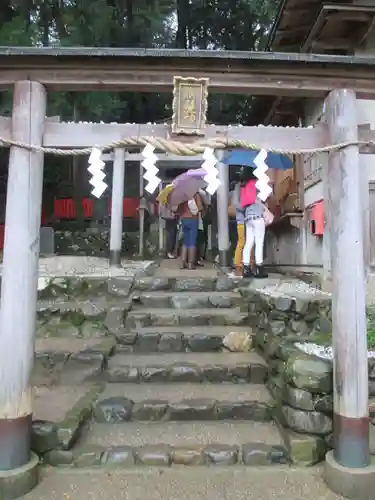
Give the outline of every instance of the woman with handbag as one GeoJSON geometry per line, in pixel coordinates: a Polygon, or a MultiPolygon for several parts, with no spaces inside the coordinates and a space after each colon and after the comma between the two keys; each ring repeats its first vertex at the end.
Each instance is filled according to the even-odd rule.
{"type": "Polygon", "coordinates": [[[243,260],[243,277],[248,277],[265,278],[268,276],[264,269],[263,264],[264,241],[266,224],[266,218],[268,224],[272,222],[273,215],[257,197],[256,180],[252,170],[248,169],[242,171],[242,179],[240,191],[240,205],[244,211],[244,219],[246,235],[246,239],[243,251],[242,262],[243,260]],[[251,256],[251,250],[255,244],[255,266],[253,274],[250,266],[251,256]]]}

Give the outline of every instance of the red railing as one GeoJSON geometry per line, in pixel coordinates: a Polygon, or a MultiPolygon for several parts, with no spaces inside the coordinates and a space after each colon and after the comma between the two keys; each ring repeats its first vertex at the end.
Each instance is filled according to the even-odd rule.
{"type": "MultiPolygon", "coordinates": [[[[75,204],[73,199],[68,198],[66,199],[55,200],[54,205],[54,217],[58,219],[74,219],[76,216],[76,209],[75,204]]],[[[123,203],[123,217],[132,217],[136,216],[138,210],[139,204],[139,198],[124,198],[123,203]]],[[[85,218],[91,218],[93,213],[93,200],[89,198],[82,199],[82,205],[85,218]]],[[[111,215],[111,200],[108,207],[108,215],[111,215]]]]}
{"type": "MultiPolygon", "coordinates": [[[[54,201],[54,217],[57,219],[76,219],[76,207],[73,199],[67,198],[54,201]]],[[[123,217],[134,217],[137,215],[139,206],[139,198],[124,198],[123,203],[123,217]]],[[[85,218],[91,218],[93,213],[93,200],[89,198],[84,198],[82,201],[83,210],[85,218]]],[[[4,225],[0,225],[0,250],[4,249],[4,225]]],[[[46,224],[46,217],[43,210],[41,218],[41,225],[46,224]]],[[[109,201],[108,214],[111,215],[111,201],[109,201]]],[[[157,202],[155,205],[155,215],[157,215],[157,202]]]]}
{"type": "MultiPolygon", "coordinates": [[[[66,198],[68,199],[60,199],[54,201],[54,217],[58,219],[74,219],[76,216],[76,209],[75,204],[73,199],[66,198]]],[[[82,204],[84,215],[87,219],[88,218],[92,217],[93,207],[93,200],[86,198],[82,200],[82,204]]]]}
{"type": "MultiPolygon", "coordinates": [[[[134,217],[137,215],[139,206],[139,198],[124,198],[123,203],[123,216],[126,217],[134,217]]],[[[110,200],[108,210],[108,214],[111,215],[112,204],[110,200]]]]}

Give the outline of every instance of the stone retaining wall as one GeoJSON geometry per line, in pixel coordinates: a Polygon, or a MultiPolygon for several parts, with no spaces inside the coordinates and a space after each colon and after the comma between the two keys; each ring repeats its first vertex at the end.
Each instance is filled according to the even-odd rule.
{"type": "Polygon", "coordinates": [[[285,339],[280,341],[279,345],[273,352],[269,362],[270,373],[268,386],[276,402],[276,413],[279,426],[284,428],[292,462],[312,465],[324,459],[326,452],[331,445],[332,437],[333,383],[332,363],[303,353],[296,348],[291,340],[285,339]],[[294,441],[298,434],[306,443],[301,450],[301,440],[294,441]]]}
{"type": "MultiPolygon", "coordinates": [[[[109,251],[109,230],[105,229],[96,232],[91,229],[83,230],[55,230],[55,251],[57,255],[72,255],[104,257],[108,257],[109,251]]],[[[158,236],[159,227],[155,224],[151,224],[148,231],[145,233],[144,242],[144,255],[150,257],[157,257],[159,250],[159,234],[158,236]]],[[[128,231],[124,230],[122,234],[122,254],[128,256],[134,256],[138,255],[139,247],[139,231],[128,231]]]]}
{"type": "Polygon", "coordinates": [[[331,297],[298,280],[280,281],[260,289],[254,284],[247,288],[240,288],[242,296],[248,299],[250,322],[256,332],[255,339],[256,346],[264,355],[269,365],[269,376],[268,387],[275,399],[277,422],[283,433],[285,441],[288,446],[292,464],[312,465],[324,459],[325,453],[331,441],[333,400],[332,391],[332,364],[314,357],[303,354],[294,346],[294,342],[314,341],[317,336],[331,332],[331,297]]]}
{"type": "Polygon", "coordinates": [[[272,358],[281,341],[286,339],[298,341],[310,340],[319,334],[330,333],[332,328],[331,317],[331,296],[321,292],[298,280],[282,281],[269,279],[269,285],[259,288],[257,282],[245,288],[240,288],[241,295],[247,299],[250,324],[256,332],[256,346],[264,353],[267,358],[272,358]]]}
{"type": "MultiPolygon", "coordinates": [[[[323,460],[327,451],[332,448],[333,389],[333,370],[332,361],[322,359],[316,356],[306,354],[295,347],[294,342],[287,338],[280,341],[278,346],[272,353],[269,363],[270,373],[268,383],[268,387],[276,401],[276,418],[279,425],[284,431],[284,437],[289,448],[292,462],[312,465],[323,460]],[[301,447],[301,439],[306,443],[301,447]]],[[[375,395],[375,360],[371,359],[369,363],[369,389],[370,397],[375,395]]],[[[373,409],[370,404],[370,415],[372,419],[372,425],[370,425],[370,445],[372,453],[375,454],[375,421],[373,413],[373,409]]]]}

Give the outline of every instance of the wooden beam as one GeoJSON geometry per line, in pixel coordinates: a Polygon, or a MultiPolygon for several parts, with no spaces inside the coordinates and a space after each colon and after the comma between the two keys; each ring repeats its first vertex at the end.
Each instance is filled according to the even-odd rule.
{"type": "Polygon", "coordinates": [[[182,77],[209,78],[209,92],[225,92],[247,94],[281,95],[324,96],[333,88],[342,88],[349,85],[357,91],[361,97],[371,96],[375,94],[375,60],[369,57],[351,56],[312,55],[300,53],[288,54],[264,52],[218,51],[185,51],[174,49],[154,49],[66,48],[0,47],[0,90],[10,88],[16,80],[36,80],[54,90],[79,91],[97,90],[163,92],[171,92],[173,88],[173,79],[176,75],[182,77]]]}
{"type": "MultiPolygon", "coordinates": [[[[363,232],[362,177],[364,173],[361,167],[358,147],[352,146],[329,155],[328,174],[328,199],[325,199],[325,205],[330,221],[332,281],[332,323],[333,327],[334,379],[334,457],[341,466],[352,468],[363,468],[370,464],[368,404],[368,364],[366,318],[366,286],[363,245],[363,232]]],[[[325,112],[331,139],[333,143],[358,140],[357,105],[355,91],[343,89],[332,91],[327,98],[325,112]]]]}
{"type": "MultiPolygon", "coordinates": [[[[333,61],[324,68],[316,69],[310,64],[305,64],[304,71],[294,69],[292,65],[278,69],[278,65],[274,64],[272,69],[265,68],[257,71],[249,65],[246,70],[238,71],[234,68],[212,71],[196,68],[149,68],[145,71],[125,67],[119,71],[117,64],[116,69],[103,67],[88,69],[83,68],[71,70],[60,67],[52,69],[47,68],[24,70],[16,70],[0,69],[0,90],[11,87],[15,81],[27,79],[39,81],[51,90],[62,91],[86,91],[95,90],[149,92],[171,92],[173,87],[173,78],[178,71],[183,77],[193,76],[197,78],[209,78],[209,90],[211,94],[216,92],[238,94],[295,96],[310,97],[325,97],[332,88],[341,88],[344,84],[349,85],[356,89],[360,98],[372,98],[375,94],[375,66],[368,64],[365,70],[358,70],[353,63],[350,67],[336,71],[333,61]]],[[[314,61],[313,56],[309,58],[314,61]]]]}
{"type": "Polygon", "coordinates": [[[323,39],[318,39],[311,42],[311,46],[309,48],[316,52],[320,50],[337,50],[350,51],[355,49],[358,45],[357,40],[350,37],[343,38],[323,39]]]}
{"type": "MultiPolygon", "coordinates": [[[[34,357],[34,342],[36,314],[39,247],[43,178],[43,154],[12,147],[10,151],[5,224],[5,244],[4,248],[1,291],[0,330],[0,470],[3,471],[25,466],[30,461],[30,442],[32,418],[32,398],[30,380],[34,357]]],[[[47,99],[45,89],[37,82],[23,81],[15,85],[13,96],[13,109],[12,128],[15,140],[41,146],[47,99]]]]}
{"type": "MultiPolygon", "coordinates": [[[[68,123],[46,120],[43,143],[44,147],[64,149],[93,147],[94,145],[101,147],[107,145],[113,141],[128,137],[147,136],[159,137],[165,139],[170,138],[170,126],[161,124],[113,124],[91,123],[68,123]]],[[[266,126],[222,126],[210,125],[205,130],[205,137],[201,140],[219,137],[248,141],[251,136],[251,142],[262,148],[289,149],[305,149],[318,148],[326,145],[327,135],[326,126],[322,123],[311,128],[293,127],[285,128],[266,126]]],[[[0,137],[6,141],[11,139],[11,118],[0,117],[0,137]]],[[[359,137],[361,141],[375,141],[375,131],[368,128],[359,126],[359,137]]],[[[179,162],[184,161],[184,157],[167,153],[158,153],[159,162],[179,162]]],[[[375,147],[361,147],[361,154],[375,154],[375,147]]],[[[129,153],[129,161],[142,161],[143,157],[136,153],[129,153]]],[[[200,155],[188,157],[190,162],[200,161],[200,155]]],[[[112,161],[114,157],[106,156],[105,161],[112,161]]]]}
{"type": "MultiPolygon", "coordinates": [[[[104,124],[62,123],[58,124],[46,123],[43,145],[47,147],[62,148],[82,148],[95,146],[102,147],[116,140],[128,137],[153,136],[167,139],[171,137],[169,125],[157,124],[148,125],[142,124],[104,124]]],[[[206,127],[204,138],[208,139],[218,137],[250,141],[262,148],[276,148],[291,149],[297,146],[303,149],[326,146],[326,131],[324,125],[312,128],[282,128],[258,126],[251,127],[233,126],[220,126],[212,125],[206,127]]],[[[174,138],[179,141],[179,136],[174,138]]],[[[195,141],[190,137],[189,141],[195,141]]]]}
{"type": "MultiPolygon", "coordinates": [[[[329,89],[339,85],[337,79],[322,76],[319,80],[314,76],[309,80],[308,75],[274,74],[260,73],[256,74],[248,72],[248,75],[233,70],[222,73],[190,69],[186,70],[167,68],[162,68],[161,71],[150,68],[147,72],[140,72],[133,69],[98,69],[86,70],[82,68],[80,72],[73,70],[57,69],[51,70],[47,68],[43,70],[36,69],[28,70],[1,70],[0,75],[0,89],[6,89],[12,86],[14,81],[28,79],[41,81],[51,91],[92,91],[97,90],[143,92],[172,92],[174,75],[178,72],[185,78],[192,75],[196,78],[209,78],[210,84],[209,88],[210,93],[221,92],[227,92],[233,94],[250,94],[257,95],[279,93],[286,95],[292,95],[296,93],[300,95],[325,96],[329,89]]],[[[372,95],[371,88],[367,87],[366,83],[359,81],[358,88],[367,95],[372,95]]]]}
{"type": "Polygon", "coordinates": [[[321,74],[309,74],[307,65],[304,74],[293,74],[292,69],[288,72],[249,72],[243,73],[232,71],[225,73],[194,70],[168,69],[156,70],[150,69],[146,72],[138,72],[134,70],[107,70],[103,69],[93,70],[67,71],[63,69],[48,70],[10,71],[0,71],[0,89],[10,87],[14,82],[27,78],[40,81],[51,90],[58,91],[82,91],[99,90],[145,92],[171,92],[174,74],[178,71],[185,77],[193,75],[197,78],[209,78],[210,83],[209,88],[210,93],[221,93],[263,95],[273,94],[309,97],[325,97],[332,88],[343,87],[343,78],[359,92],[361,98],[370,98],[375,95],[375,72],[356,76],[355,69],[345,74],[336,75],[327,68],[321,74]]]}
{"type": "Polygon", "coordinates": [[[326,22],[331,22],[336,23],[344,21],[345,22],[349,22],[353,21],[358,22],[368,22],[371,18],[375,11],[375,8],[369,7],[367,12],[352,11],[348,10],[348,12],[344,11],[335,12],[334,8],[332,13],[326,15],[326,22]]]}
{"type": "Polygon", "coordinates": [[[310,25],[311,24],[307,25],[291,26],[292,27],[278,29],[276,33],[275,38],[280,37],[282,37],[286,35],[289,36],[292,34],[307,31],[310,29],[310,25]]]}

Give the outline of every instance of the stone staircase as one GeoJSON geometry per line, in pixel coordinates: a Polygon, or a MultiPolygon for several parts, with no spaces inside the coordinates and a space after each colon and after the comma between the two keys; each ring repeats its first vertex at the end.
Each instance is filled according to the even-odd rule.
{"type": "MultiPolygon", "coordinates": [[[[248,308],[237,288],[238,284],[215,271],[209,276],[200,277],[203,273],[199,270],[185,274],[176,270],[138,278],[128,287],[128,296],[123,291],[116,297],[97,296],[76,302],[75,309],[71,310],[72,298],[54,307],[57,329],[62,328],[68,317],[70,328],[80,328],[80,339],[87,343],[74,354],[59,354],[64,366],[53,388],[56,395],[84,390],[83,395],[58,422],[42,419],[34,422],[34,448],[42,457],[43,462],[50,465],[79,467],[110,466],[232,465],[239,464],[250,466],[284,464],[288,462],[288,453],[281,434],[273,419],[275,411],[273,399],[266,387],[268,369],[264,359],[250,348],[253,332],[249,326],[248,308]],[[80,315],[83,309],[87,312],[83,323],[80,315]]],[[[43,351],[37,359],[50,362],[52,354],[43,351]]],[[[47,311],[40,306],[40,316],[47,311]]]]}

